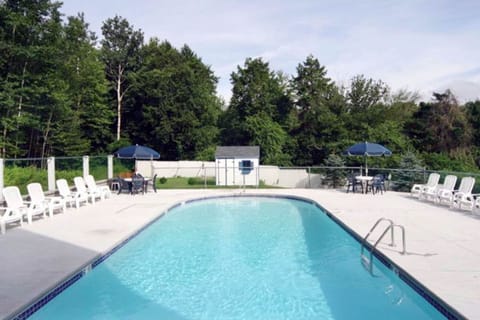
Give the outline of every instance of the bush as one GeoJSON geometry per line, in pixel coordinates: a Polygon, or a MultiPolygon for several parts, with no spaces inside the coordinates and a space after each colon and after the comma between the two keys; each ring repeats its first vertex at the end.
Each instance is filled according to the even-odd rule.
{"type": "Polygon", "coordinates": [[[34,166],[26,167],[18,167],[14,166],[10,167],[6,167],[4,173],[4,186],[18,186],[22,195],[27,193],[26,185],[32,182],[37,182],[41,183],[43,189],[47,189],[47,170],[38,168],[34,166]]]}
{"type": "Polygon", "coordinates": [[[159,180],[160,184],[165,184],[167,182],[167,178],[163,177],[162,176],[159,180]]]}
{"type": "Polygon", "coordinates": [[[416,156],[413,152],[408,152],[401,157],[400,167],[401,170],[397,173],[395,173],[393,180],[395,180],[395,184],[393,188],[396,191],[410,191],[413,184],[418,183],[424,183],[419,173],[423,171],[422,164],[420,160],[416,156]]]}
{"type": "Polygon", "coordinates": [[[202,178],[195,177],[192,177],[188,178],[188,182],[187,180],[188,185],[200,185],[204,184],[204,182],[202,178]]]}
{"type": "MultiPolygon", "coordinates": [[[[346,174],[344,170],[336,168],[331,169],[326,170],[325,180],[329,186],[335,188],[345,183],[346,174]]],[[[343,167],[345,164],[344,159],[339,156],[334,154],[330,154],[324,162],[325,166],[332,167],[343,167]]]]}

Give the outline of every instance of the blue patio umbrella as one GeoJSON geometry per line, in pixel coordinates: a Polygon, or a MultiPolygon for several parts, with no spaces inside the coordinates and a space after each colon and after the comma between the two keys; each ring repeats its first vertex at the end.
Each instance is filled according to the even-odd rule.
{"type": "Polygon", "coordinates": [[[353,156],[364,156],[365,160],[366,175],[368,175],[367,158],[369,156],[391,156],[392,152],[387,148],[380,144],[367,142],[367,141],[355,144],[346,149],[343,153],[344,155],[353,156]]]}
{"type": "Polygon", "coordinates": [[[148,147],[136,144],[118,149],[114,154],[118,158],[130,159],[143,160],[151,160],[160,158],[160,154],[156,151],[148,147]]]}

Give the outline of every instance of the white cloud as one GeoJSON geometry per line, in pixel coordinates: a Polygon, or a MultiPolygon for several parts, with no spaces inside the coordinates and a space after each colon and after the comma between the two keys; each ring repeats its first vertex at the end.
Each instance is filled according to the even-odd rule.
{"type": "Polygon", "coordinates": [[[480,85],[480,74],[467,72],[480,68],[480,43],[478,39],[480,2],[473,0],[456,1],[452,0],[397,1],[371,0],[362,1],[350,0],[297,1],[267,0],[260,1],[246,0],[186,0],[172,1],[136,0],[104,0],[95,2],[79,0],[64,0],[62,11],[72,14],[83,10],[93,30],[98,33],[103,20],[118,14],[124,17],[137,28],[141,28],[147,37],[156,37],[167,40],[177,47],[187,43],[220,78],[218,92],[227,99],[231,96],[229,78],[231,73],[249,57],[262,57],[269,62],[271,68],[293,74],[298,64],[304,61],[307,55],[312,54],[327,68],[329,76],[334,80],[347,83],[354,75],[361,74],[376,79],[381,79],[394,89],[406,88],[430,95],[432,91],[452,84],[460,88],[455,91],[461,100],[473,96],[480,85]]]}

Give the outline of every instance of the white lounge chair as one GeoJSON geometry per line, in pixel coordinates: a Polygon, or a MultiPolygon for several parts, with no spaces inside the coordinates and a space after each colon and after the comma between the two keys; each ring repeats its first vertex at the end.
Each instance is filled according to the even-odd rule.
{"type": "Polygon", "coordinates": [[[69,187],[66,179],[58,179],[56,182],[59,193],[61,197],[65,200],[66,204],[69,204],[71,208],[73,203],[75,203],[76,208],[79,208],[82,202],[88,203],[88,194],[86,193],[76,192],[72,192],[69,187]]]}
{"type": "Polygon", "coordinates": [[[4,212],[0,216],[0,230],[1,234],[5,234],[6,230],[6,224],[17,222],[22,226],[23,225],[22,212],[19,210],[14,209],[16,208],[7,207],[3,207],[5,208],[1,208],[4,212]]]}
{"type": "Polygon", "coordinates": [[[102,200],[106,198],[110,198],[112,194],[111,193],[110,188],[107,186],[98,186],[95,181],[94,177],[91,175],[87,175],[84,179],[87,186],[88,191],[92,193],[100,193],[101,195],[102,200]]]}
{"type": "Polygon", "coordinates": [[[40,183],[31,183],[27,185],[27,189],[29,194],[30,200],[31,205],[38,207],[44,206],[48,211],[48,215],[52,218],[54,210],[61,210],[64,214],[66,210],[66,202],[60,197],[46,197],[43,191],[43,189],[40,183]]]}
{"type": "Polygon", "coordinates": [[[414,184],[411,189],[411,195],[413,196],[420,197],[421,191],[425,188],[435,188],[438,184],[440,178],[440,174],[436,173],[430,173],[426,184],[414,184]]]}
{"type": "Polygon", "coordinates": [[[38,206],[32,203],[32,204],[23,200],[23,199],[17,186],[12,186],[4,188],[2,192],[7,205],[7,210],[15,211],[15,212],[23,217],[26,217],[29,225],[32,221],[33,216],[43,215],[44,218],[47,210],[45,206],[38,206]]]}
{"type": "Polygon", "coordinates": [[[463,177],[458,190],[454,190],[452,200],[449,207],[454,207],[460,209],[466,208],[473,211],[474,202],[475,202],[474,194],[471,193],[475,184],[475,178],[471,177],[463,177]]]}
{"type": "Polygon", "coordinates": [[[475,201],[473,206],[472,209],[472,213],[478,213],[476,212],[480,211],[480,196],[478,195],[475,196],[475,201]]]}
{"type": "Polygon", "coordinates": [[[440,199],[446,199],[448,203],[450,203],[457,180],[457,176],[453,175],[447,175],[444,179],[443,185],[438,185],[435,188],[425,187],[422,192],[421,198],[432,201],[437,203],[440,202],[440,199]]]}
{"type": "Polygon", "coordinates": [[[86,186],[85,181],[82,177],[75,177],[74,179],[74,183],[76,188],[79,193],[87,194],[90,199],[93,205],[95,203],[95,199],[102,199],[102,195],[100,192],[96,191],[92,191],[88,190],[86,186]]]}

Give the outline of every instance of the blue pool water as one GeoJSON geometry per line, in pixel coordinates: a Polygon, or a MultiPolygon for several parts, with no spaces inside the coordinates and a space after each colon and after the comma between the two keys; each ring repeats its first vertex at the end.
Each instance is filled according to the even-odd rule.
{"type": "Polygon", "coordinates": [[[274,198],[245,198],[241,197],[198,201],[175,208],[145,230],[106,260],[34,314],[31,319],[176,319],[184,320],[205,319],[426,319],[444,319],[442,315],[380,263],[375,264],[375,278],[360,265],[360,244],[314,205],[303,201],[274,198]]]}

